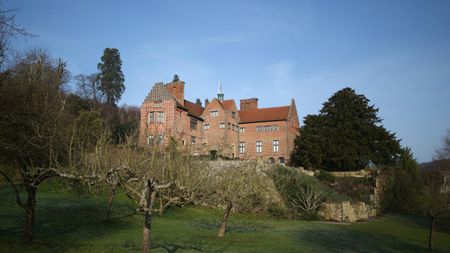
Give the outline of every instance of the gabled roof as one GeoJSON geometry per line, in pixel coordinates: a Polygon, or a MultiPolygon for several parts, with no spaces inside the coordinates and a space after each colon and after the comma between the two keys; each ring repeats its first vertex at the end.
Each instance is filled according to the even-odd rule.
{"type": "Polygon", "coordinates": [[[225,100],[222,102],[220,103],[222,103],[225,110],[231,110],[232,108],[232,107],[234,100],[230,99],[231,100],[225,100]]]}
{"type": "Polygon", "coordinates": [[[200,118],[201,118],[202,112],[203,114],[204,109],[202,106],[195,103],[191,102],[187,100],[184,100],[184,108],[189,112],[187,113],[195,117],[200,118]]]}
{"type": "Polygon", "coordinates": [[[240,117],[240,123],[251,123],[255,122],[276,121],[281,121],[288,120],[290,108],[292,106],[283,106],[281,107],[273,107],[267,108],[253,109],[241,110],[238,112],[240,117]]]}

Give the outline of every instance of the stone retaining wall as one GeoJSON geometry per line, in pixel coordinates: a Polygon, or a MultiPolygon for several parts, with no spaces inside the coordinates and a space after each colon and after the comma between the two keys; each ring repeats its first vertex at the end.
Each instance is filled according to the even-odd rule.
{"type": "Polygon", "coordinates": [[[372,207],[372,206],[360,201],[361,202],[352,203],[349,201],[344,201],[340,202],[330,202],[324,203],[319,211],[319,215],[328,220],[342,222],[354,222],[367,220],[376,216],[378,212],[377,209],[372,207]]]}

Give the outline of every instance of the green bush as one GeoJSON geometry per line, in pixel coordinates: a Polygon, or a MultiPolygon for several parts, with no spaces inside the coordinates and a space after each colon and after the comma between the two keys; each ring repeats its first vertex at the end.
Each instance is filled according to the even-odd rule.
{"type": "Polygon", "coordinates": [[[275,166],[272,171],[272,178],[276,187],[284,201],[286,206],[290,209],[292,216],[307,219],[317,218],[317,212],[320,205],[326,198],[325,194],[327,191],[321,183],[316,178],[302,174],[296,170],[283,166],[275,166]]]}
{"type": "Polygon", "coordinates": [[[336,177],[330,173],[324,170],[320,170],[317,176],[316,176],[318,180],[325,182],[332,183],[336,180],[336,177]]]}

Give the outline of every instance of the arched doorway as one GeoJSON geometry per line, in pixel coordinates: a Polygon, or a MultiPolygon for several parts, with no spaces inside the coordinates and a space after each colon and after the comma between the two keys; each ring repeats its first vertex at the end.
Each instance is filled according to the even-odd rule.
{"type": "Polygon", "coordinates": [[[270,164],[274,164],[275,163],[275,159],[272,157],[271,156],[268,160],[268,161],[270,164]]]}
{"type": "Polygon", "coordinates": [[[283,157],[279,157],[278,159],[278,163],[283,164],[284,166],[285,162],[285,158],[283,157]]]}

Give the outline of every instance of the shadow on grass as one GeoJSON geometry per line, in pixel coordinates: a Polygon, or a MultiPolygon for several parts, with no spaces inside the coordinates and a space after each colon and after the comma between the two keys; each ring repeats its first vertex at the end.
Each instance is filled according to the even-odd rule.
{"type": "MultiPolygon", "coordinates": [[[[210,245],[206,242],[201,240],[194,240],[186,241],[181,238],[167,242],[165,242],[154,238],[154,242],[150,245],[152,250],[158,249],[168,253],[185,252],[202,252],[221,253],[225,251],[225,247],[220,248],[210,245]]],[[[142,246],[139,242],[135,241],[125,241],[119,244],[114,244],[110,245],[111,250],[113,248],[119,247],[122,249],[126,250],[126,252],[133,251],[140,252],[142,246]]]]}
{"type": "Polygon", "coordinates": [[[319,229],[298,231],[295,236],[300,241],[305,242],[309,242],[309,246],[317,250],[317,252],[423,252],[427,250],[426,248],[414,243],[402,241],[392,235],[382,234],[376,234],[368,232],[354,231],[339,227],[334,229],[325,229],[321,230],[319,229]]]}
{"type": "Polygon", "coordinates": [[[13,193],[7,188],[0,189],[0,202],[3,204],[0,207],[0,243],[8,245],[13,250],[26,249],[30,251],[38,250],[45,252],[62,252],[76,249],[86,246],[89,242],[94,241],[102,237],[124,229],[131,229],[136,225],[122,218],[130,217],[136,213],[133,204],[123,203],[117,203],[114,207],[113,219],[106,221],[104,214],[106,206],[106,200],[97,197],[89,198],[71,195],[71,194],[58,195],[54,193],[44,191],[38,192],[34,227],[35,239],[32,245],[26,244],[22,241],[25,221],[25,213],[24,209],[20,208],[12,197],[13,193]]]}

